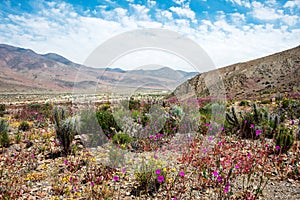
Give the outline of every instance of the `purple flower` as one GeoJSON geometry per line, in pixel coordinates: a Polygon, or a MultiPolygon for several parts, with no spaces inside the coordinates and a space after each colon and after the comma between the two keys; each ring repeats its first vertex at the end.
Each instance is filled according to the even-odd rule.
{"type": "Polygon", "coordinates": [[[185,173],[182,171],[180,171],[179,174],[181,177],[184,177],[185,173]]]}
{"type": "Polygon", "coordinates": [[[256,131],[256,136],[257,136],[261,134],[261,130],[259,129],[257,130],[256,131]]]}
{"type": "Polygon", "coordinates": [[[218,171],[214,171],[213,174],[214,176],[218,176],[218,171]]]}
{"type": "Polygon", "coordinates": [[[278,150],[280,149],[280,146],[277,146],[275,147],[277,151],[278,150]]]}
{"type": "Polygon", "coordinates": [[[162,183],[164,180],[164,176],[158,176],[158,178],[157,179],[159,183],[162,183]]]}
{"type": "Polygon", "coordinates": [[[158,170],[157,168],[156,173],[158,176],[161,172],[161,170],[159,169],[158,170]]]}
{"type": "Polygon", "coordinates": [[[248,152],[247,157],[250,158],[251,156],[250,152],[249,154],[248,152]]]}
{"type": "Polygon", "coordinates": [[[31,157],[33,158],[31,159],[34,159],[35,155],[33,153],[31,157]]]}
{"type": "Polygon", "coordinates": [[[203,153],[206,153],[207,151],[207,149],[205,147],[203,150],[203,153]]]}
{"type": "Polygon", "coordinates": [[[70,182],[74,181],[73,180],[72,176],[71,178],[70,176],[70,182]]]}
{"type": "Polygon", "coordinates": [[[149,138],[151,141],[153,139],[153,135],[150,135],[149,138]]]}
{"type": "Polygon", "coordinates": [[[68,163],[68,161],[66,160],[64,160],[64,164],[67,165],[68,163]]]}
{"type": "Polygon", "coordinates": [[[124,175],[126,172],[126,168],[122,168],[122,170],[121,170],[124,175]]]}
{"type": "Polygon", "coordinates": [[[222,181],[222,177],[220,176],[218,176],[217,181],[220,182],[222,181]]]}
{"type": "Polygon", "coordinates": [[[94,182],[92,180],[90,183],[91,187],[94,187],[94,182]]]}
{"type": "Polygon", "coordinates": [[[158,156],[156,155],[154,155],[154,159],[158,159],[158,156]]]}
{"type": "Polygon", "coordinates": [[[256,125],[252,124],[251,123],[250,128],[254,128],[255,126],[256,125]]]}
{"type": "Polygon", "coordinates": [[[224,190],[225,193],[228,193],[229,189],[229,183],[227,183],[224,190]]]}
{"type": "Polygon", "coordinates": [[[235,168],[238,169],[241,167],[238,165],[236,165],[235,168]]]}
{"type": "Polygon", "coordinates": [[[293,120],[291,120],[291,125],[294,125],[295,121],[293,120]]]}
{"type": "Polygon", "coordinates": [[[213,141],[213,137],[211,136],[209,136],[208,139],[210,142],[213,141]]]}
{"type": "Polygon", "coordinates": [[[224,127],[220,127],[222,128],[219,130],[223,131],[224,129],[224,127]]]}
{"type": "Polygon", "coordinates": [[[114,175],[113,180],[117,182],[118,180],[119,182],[119,177],[117,176],[115,176],[114,175]]]}
{"type": "Polygon", "coordinates": [[[204,125],[208,127],[212,124],[207,123],[204,125]]]}

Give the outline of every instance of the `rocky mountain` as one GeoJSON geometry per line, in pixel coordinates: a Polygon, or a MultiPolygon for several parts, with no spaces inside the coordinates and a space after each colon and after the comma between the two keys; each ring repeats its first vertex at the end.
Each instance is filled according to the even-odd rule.
{"type": "Polygon", "coordinates": [[[40,55],[31,50],[12,46],[4,44],[0,44],[0,92],[25,92],[48,91],[70,91],[74,90],[88,92],[113,90],[115,91],[134,88],[149,90],[166,90],[166,88],[170,90],[174,89],[189,78],[193,77],[196,73],[191,72],[177,71],[170,68],[164,68],[152,70],[136,70],[126,71],[118,68],[114,69],[106,68],[93,68],[75,63],[57,54],[51,53],[40,55]]]}
{"type": "Polygon", "coordinates": [[[210,96],[226,95],[232,98],[237,99],[260,98],[286,92],[300,93],[300,46],[294,48],[258,59],[252,60],[247,62],[239,63],[200,74],[189,80],[177,87],[173,94],[184,97],[191,96],[205,97],[210,96]]]}

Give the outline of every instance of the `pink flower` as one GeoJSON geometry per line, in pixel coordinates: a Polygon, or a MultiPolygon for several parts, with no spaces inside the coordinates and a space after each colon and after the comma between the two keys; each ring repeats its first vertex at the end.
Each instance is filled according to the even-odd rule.
{"type": "Polygon", "coordinates": [[[221,140],[219,143],[218,141],[218,146],[221,146],[222,144],[221,140]]]}
{"type": "Polygon", "coordinates": [[[211,125],[208,123],[206,124],[204,125],[208,127],[211,125]]]}
{"type": "Polygon", "coordinates": [[[217,181],[220,182],[222,181],[222,177],[220,176],[218,176],[217,181]]]}
{"type": "Polygon", "coordinates": [[[180,171],[179,174],[181,177],[184,177],[185,173],[182,171],[180,171]]]}
{"type": "Polygon", "coordinates": [[[251,156],[250,152],[249,154],[248,152],[247,157],[250,158],[251,156]]]}
{"type": "Polygon", "coordinates": [[[171,200],[177,200],[177,198],[175,197],[171,200]]]}
{"type": "Polygon", "coordinates": [[[64,160],[64,164],[67,165],[68,163],[68,161],[66,160],[64,160]]]}
{"type": "Polygon", "coordinates": [[[224,127],[221,127],[220,130],[223,131],[224,129],[224,127]]]}
{"type": "Polygon", "coordinates": [[[158,175],[161,173],[160,169],[157,169],[156,172],[157,176],[158,175]]]}
{"type": "Polygon", "coordinates": [[[277,151],[278,150],[280,149],[280,146],[277,146],[275,147],[277,151]]]}
{"type": "Polygon", "coordinates": [[[150,135],[149,138],[151,141],[153,139],[153,135],[150,135]]]}
{"type": "Polygon", "coordinates": [[[225,193],[228,193],[229,189],[229,183],[227,183],[224,190],[225,193]]]}
{"type": "Polygon", "coordinates": [[[126,172],[126,168],[122,168],[122,170],[121,170],[124,175],[126,172]]]}
{"type": "Polygon", "coordinates": [[[208,139],[210,142],[213,141],[213,137],[211,136],[209,136],[208,139]]]}
{"type": "Polygon", "coordinates": [[[92,180],[90,183],[91,187],[94,187],[94,182],[92,180]]]}
{"type": "Polygon", "coordinates": [[[203,150],[203,153],[206,153],[207,151],[207,149],[205,147],[203,150]]]}
{"type": "Polygon", "coordinates": [[[162,183],[164,180],[164,176],[158,176],[158,178],[157,179],[159,183],[162,183]]]}
{"type": "Polygon", "coordinates": [[[259,129],[257,130],[256,131],[256,136],[257,136],[261,134],[261,130],[259,129]]]}
{"type": "Polygon", "coordinates": [[[35,155],[33,153],[31,157],[33,158],[31,159],[34,159],[35,155]]]}
{"type": "Polygon", "coordinates": [[[114,175],[113,180],[117,182],[118,180],[119,182],[119,177],[117,176],[115,176],[114,175]]]}
{"type": "Polygon", "coordinates": [[[252,124],[251,123],[250,128],[254,128],[255,126],[256,125],[252,124]]]}
{"type": "Polygon", "coordinates": [[[236,165],[235,168],[238,169],[241,167],[238,165],[236,165]]]}
{"type": "Polygon", "coordinates": [[[214,176],[218,176],[218,171],[214,171],[213,174],[214,176]]]}

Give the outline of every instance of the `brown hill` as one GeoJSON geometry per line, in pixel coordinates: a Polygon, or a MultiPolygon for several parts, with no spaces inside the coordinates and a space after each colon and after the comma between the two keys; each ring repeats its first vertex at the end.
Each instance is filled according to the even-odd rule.
{"type": "Polygon", "coordinates": [[[200,74],[189,80],[177,87],[173,94],[184,96],[190,96],[194,94],[199,97],[215,96],[223,90],[226,94],[232,98],[237,99],[257,98],[285,92],[300,93],[300,46],[293,48],[285,51],[261,58],[246,62],[235,64],[200,74]]]}
{"type": "Polygon", "coordinates": [[[173,89],[177,86],[197,74],[181,71],[177,71],[170,68],[164,68],[152,70],[139,70],[125,71],[121,69],[116,69],[92,68],[77,64],[59,55],[53,53],[49,53],[44,55],[40,55],[29,49],[25,49],[2,44],[0,44],[0,92],[25,92],[48,91],[71,91],[73,90],[86,92],[105,91],[109,90],[122,91],[132,88],[160,90],[173,89]]]}

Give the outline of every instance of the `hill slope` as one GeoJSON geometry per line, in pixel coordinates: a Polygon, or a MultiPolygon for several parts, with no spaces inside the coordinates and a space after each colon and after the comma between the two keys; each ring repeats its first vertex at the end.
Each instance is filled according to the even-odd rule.
{"type": "Polygon", "coordinates": [[[211,95],[209,91],[213,88],[221,91],[222,85],[225,90],[225,94],[235,99],[257,98],[261,96],[269,96],[273,94],[288,92],[300,93],[300,46],[268,56],[243,63],[239,63],[200,74],[189,80],[177,87],[173,94],[185,96],[190,96],[194,93],[199,97],[206,97],[211,95]],[[212,85],[208,83],[212,81],[212,85]]]}

